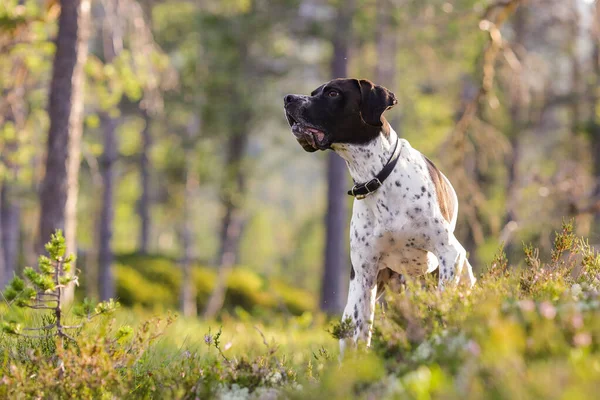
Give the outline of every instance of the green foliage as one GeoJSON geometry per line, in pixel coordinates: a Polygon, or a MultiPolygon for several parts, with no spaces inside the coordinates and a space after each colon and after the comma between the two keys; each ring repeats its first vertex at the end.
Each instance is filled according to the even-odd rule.
{"type": "MultiPolygon", "coordinates": [[[[337,341],[325,338],[325,325],[313,320],[308,325],[299,318],[272,319],[272,326],[258,327],[246,322],[226,317],[216,332],[196,319],[175,321],[170,317],[141,323],[136,330],[110,322],[82,328],[78,338],[79,348],[58,346],[47,340],[0,335],[0,349],[7,355],[0,363],[0,397],[12,397],[17,393],[41,397],[110,398],[267,398],[383,398],[430,399],[594,398],[600,375],[597,365],[600,351],[600,304],[598,254],[582,239],[563,229],[557,236],[552,254],[562,254],[544,261],[535,248],[527,245],[525,255],[528,260],[524,267],[511,266],[502,250],[473,288],[447,287],[442,293],[432,285],[409,281],[405,291],[387,294],[385,310],[377,308],[371,349],[349,347],[341,365],[336,358],[337,341]],[[51,354],[56,354],[62,362],[60,369],[55,367],[51,354]]],[[[328,329],[336,339],[349,338],[355,328],[349,319],[328,329]]],[[[246,272],[239,276],[251,281],[248,287],[259,289],[261,283],[246,272]]],[[[129,320],[140,314],[138,310],[116,317],[129,320]]],[[[22,327],[15,323],[11,329],[22,333],[22,327]]],[[[16,288],[24,285],[16,280],[16,288]]]]}
{"type": "Polygon", "coordinates": [[[120,302],[126,306],[140,305],[144,307],[153,308],[162,308],[175,307],[177,303],[176,300],[177,292],[170,292],[167,287],[153,282],[146,279],[140,273],[133,269],[118,264],[114,267],[116,287],[116,295],[120,302]]]}
{"type": "Polygon", "coordinates": [[[61,231],[57,230],[51,237],[50,241],[44,246],[50,257],[41,255],[38,260],[38,272],[29,266],[24,269],[23,274],[27,279],[28,285],[23,280],[18,277],[14,277],[9,283],[4,292],[4,296],[9,303],[13,303],[18,307],[34,307],[34,301],[38,303],[56,303],[56,296],[60,296],[60,287],[76,280],[76,276],[68,274],[70,268],[66,268],[73,259],[72,255],[64,257],[66,251],[64,238],[61,231]],[[53,296],[50,300],[47,296],[53,296]]]}
{"type": "MultiPolygon", "coordinates": [[[[70,330],[76,330],[82,327],[83,323],[76,325],[68,325],[64,324],[62,301],[62,289],[67,285],[78,281],[77,275],[69,274],[70,264],[74,259],[73,255],[65,255],[66,249],[65,240],[61,230],[56,230],[49,242],[44,246],[49,256],[41,255],[38,259],[38,268],[39,272],[30,267],[24,269],[23,274],[27,278],[27,282],[16,276],[11,280],[5,289],[3,295],[12,314],[8,313],[0,321],[3,333],[23,336],[27,338],[34,338],[39,336],[27,334],[25,331],[43,332],[46,337],[58,337],[61,341],[66,338],[76,343],[76,339],[65,331],[70,330]],[[28,308],[43,314],[42,320],[46,319],[47,323],[39,327],[32,327],[24,328],[15,316],[13,305],[17,308],[28,308]],[[46,310],[50,313],[45,314],[46,310]]],[[[112,312],[119,306],[113,299],[94,305],[87,298],[82,304],[75,307],[75,315],[87,318],[87,322],[94,317],[112,312]]]]}
{"type": "Polygon", "coordinates": [[[334,324],[330,331],[329,331],[333,338],[340,340],[343,339],[352,338],[356,328],[350,317],[348,317],[339,323],[334,324]]]}
{"type": "Polygon", "coordinates": [[[41,341],[20,337],[13,339],[0,336],[0,347],[4,347],[4,358],[0,362],[0,373],[3,377],[0,383],[0,397],[5,398],[124,398],[135,388],[137,378],[133,367],[142,358],[147,350],[174,320],[171,316],[165,319],[155,318],[142,324],[134,331],[131,327],[114,328],[113,324],[108,321],[96,326],[87,328],[80,332],[77,346],[56,346],[51,354],[45,353],[40,346],[41,341]],[[57,367],[56,359],[60,360],[57,367]]]}
{"type": "MultiPolygon", "coordinates": [[[[132,254],[116,256],[120,263],[115,266],[115,276],[118,300],[125,306],[139,305],[151,309],[177,309],[181,280],[181,269],[174,260],[161,256],[145,256],[132,254]]],[[[279,280],[267,280],[250,269],[238,266],[231,271],[226,282],[227,288],[225,302],[225,310],[232,312],[238,307],[249,312],[258,311],[264,314],[273,311],[298,315],[316,310],[316,302],[314,296],[306,291],[291,286],[279,280]]],[[[204,308],[216,282],[216,269],[195,265],[192,274],[196,288],[197,304],[199,311],[204,308]]]]}

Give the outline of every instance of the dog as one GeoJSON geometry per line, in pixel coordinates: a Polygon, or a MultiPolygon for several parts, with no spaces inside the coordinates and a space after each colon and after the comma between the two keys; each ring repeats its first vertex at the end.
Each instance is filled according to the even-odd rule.
{"type": "Polygon", "coordinates": [[[402,280],[406,276],[417,277],[438,269],[440,291],[449,283],[459,283],[463,274],[471,287],[476,281],[465,250],[454,235],[458,211],[457,196],[450,182],[430,160],[412,147],[407,140],[399,137],[382,114],[397,103],[395,95],[387,89],[364,79],[335,79],[318,87],[309,95],[288,94],[284,98],[285,114],[294,136],[306,152],[331,149],[344,159],[355,184],[347,193],[355,197],[350,228],[351,269],[348,299],[343,314],[343,321],[350,319],[354,328],[352,338],[340,339],[340,351],[342,356],[347,345],[363,341],[370,346],[376,300],[382,289],[393,280],[402,280]]]}

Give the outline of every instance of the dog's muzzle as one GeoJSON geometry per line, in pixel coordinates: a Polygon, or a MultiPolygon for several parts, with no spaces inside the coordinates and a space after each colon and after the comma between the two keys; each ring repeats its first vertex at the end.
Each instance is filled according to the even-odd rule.
{"type": "Polygon", "coordinates": [[[306,151],[313,152],[317,150],[323,150],[328,147],[325,143],[325,134],[319,130],[298,122],[294,118],[288,114],[286,114],[289,123],[293,134],[299,143],[306,151]]]}
{"type": "Polygon", "coordinates": [[[284,98],[285,111],[287,120],[291,128],[293,134],[305,151],[312,152],[329,148],[329,144],[326,137],[325,133],[321,130],[305,122],[299,117],[300,103],[302,99],[300,96],[294,95],[286,95],[284,98]]]}

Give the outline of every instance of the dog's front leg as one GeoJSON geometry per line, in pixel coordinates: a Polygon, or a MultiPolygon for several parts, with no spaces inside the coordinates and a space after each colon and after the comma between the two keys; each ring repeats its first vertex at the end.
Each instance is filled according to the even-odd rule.
{"type": "Polygon", "coordinates": [[[350,284],[349,287],[348,300],[343,315],[342,322],[345,327],[347,321],[351,321],[352,337],[340,338],[340,358],[343,357],[344,351],[348,344],[356,345],[359,340],[364,341],[367,347],[370,346],[377,290],[377,267],[376,263],[368,263],[362,262],[357,269],[352,267],[350,284]]]}
{"type": "Polygon", "coordinates": [[[466,274],[469,280],[468,284],[471,288],[476,280],[473,274],[471,266],[466,257],[466,251],[454,235],[445,226],[440,226],[434,239],[430,243],[431,247],[426,249],[432,251],[437,257],[439,261],[439,287],[442,291],[447,283],[458,283],[463,275],[463,268],[467,268],[466,274]]]}

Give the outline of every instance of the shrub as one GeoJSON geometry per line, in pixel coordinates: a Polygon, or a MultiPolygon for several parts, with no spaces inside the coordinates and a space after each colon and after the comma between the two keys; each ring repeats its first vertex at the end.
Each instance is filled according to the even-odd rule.
{"type": "Polygon", "coordinates": [[[148,281],[158,283],[165,286],[174,292],[178,292],[181,285],[182,277],[181,269],[175,260],[162,255],[145,255],[134,253],[127,253],[116,256],[116,260],[122,265],[131,267],[144,276],[148,281]]]}
{"type": "MultiPolygon", "coordinates": [[[[47,340],[56,337],[63,344],[66,338],[73,344],[77,342],[69,332],[81,329],[83,325],[94,317],[114,311],[120,305],[111,299],[96,305],[87,300],[76,308],[77,317],[88,319],[75,325],[65,323],[65,317],[62,304],[64,300],[63,291],[66,285],[78,283],[78,275],[70,271],[74,256],[66,253],[65,239],[61,230],[56,230],[45,247],[48,255],[39,255],[37,270],[27,266],[23,271],[26,281],[15,276],[7,286],[2,295],[8,307],[8,311],[15,311],[12,306],[18,309],[29,309],[40,314],[45,323],[38,327],[23,327],[14,314],[4,316],[0,322],[3,332],[29,339],[35,339],[39,338],[47,340]]],[[[23,317],[21,312],[17,317],[23,317]]]]}
{"type": "Polygon", "coordinates": [[[238,267],[231,272],[227,279],[227,289],[225,301],[225,307],[230,308],[237,306],[242,307],[245,311],[250,311],[256,308],[269,309],[274,309],[277,303],[272,294],[266,291],[267,287],[266,281],[261,277],[249,269],[238,267]]]}
{"type": "Polygon", "coordinates": [[[301,315],[307,311],[316,310],[316,300],[314,296],[306,291],[305,290],[293,287],[279,280],[273,280],[270,285],[270,287],[278,301],[285,309],[285,310],[294,315],[301,315]]]}
{"type": "Polygon", "coordinates": [[[196,292],[197,306],[198,310],[203,310],[206,306],[215,284],[216,280],[216,272],[213,270],[208,268],[196,267],[193,271],[193,279],[195,283],[196,292]]]}
{"type": "Polygon", "coordinates": [[[116,286],[116,295],[122,305],[129,306],[140,305],[147,308],[154,309],[165,309],[177,307],[177,295],[178,291],[173,291],[169,290],[168,286],[153,282],[147,279],[140,273],[133,269],[122,265],[118,264],[114,267],[116,286]]]}
{"type": "MultiPolygon", "coordinates": [[[[115,267],[117,295],[123,305],[132,306],[137,304],[150,309],[177,308],[181,282],[181,270],[178,264],[168,257],[153,255],[124,254],[116,257],[119,262],[115,267]]],[[[250,269],[238,266],[231,271],[226,282],[227,287],[224,305],[225,310],[234,311],[238,307],[248,312],[267,311],[276,311],[298,315],[315,309],[316,301],[310,293],[290,286],[278,280],[268,281],[250,269]]],[[[193,269],[193,280],[195,284],[198,310],[203,310],[215,285],[217,273],[215,269],[196,265],[193,269]]]]}

